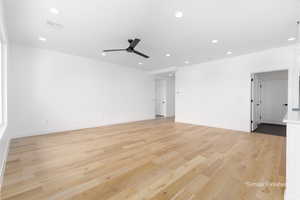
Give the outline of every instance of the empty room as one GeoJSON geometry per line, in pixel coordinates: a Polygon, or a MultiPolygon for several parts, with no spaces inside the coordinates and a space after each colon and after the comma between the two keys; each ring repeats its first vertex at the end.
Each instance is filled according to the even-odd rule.
{"type": "Polygon", "coordinates": [[[300,0],[229,0],[225,1],[211,0],[164,0],[108,0],[0,0],[0,200],[7,200],[299,200],[300,156],[300,0]]]}

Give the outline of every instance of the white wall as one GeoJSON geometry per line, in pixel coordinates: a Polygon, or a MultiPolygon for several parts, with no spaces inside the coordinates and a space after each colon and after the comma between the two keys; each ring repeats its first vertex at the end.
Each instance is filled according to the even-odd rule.
{"type": "Polygon", "coordinates": [[[145,72],[136,69],[124,67],[86,58],[69,55],[58,52],[16,45],[12,45],[9,51],[8,88],[8,119],[9,123],[8,130],[9,134],[13,137],[20,137],[37,134],[90,127],[148,119],[154,118],[154,104],[153,100],[154,92],[154,81],[153,77],[145,72]]]}
{"type": "Polygon", "coordinates": [[[300,120],[299,113],[294,112],[288,117],[287,124],[287,143],[286,156],[287,154],[286,161],[286,181],[285,200],[299,200],[300,198],[299,184],[300,174],[299,170],[300,166],[300,161],[299,156],[300,148],[299,144],[300,138],[300,120]]]}
{"type": "Polygon", "coordinates": [[[7,153],[9,141],[9,136],[5,132],[7,124],[7,114],[6,97],[7,99],[6,92],[7,83],[6,85],[7,77],[6,79],[7,60],[7,38],[5,22],[4,17],[4,12],[3,8],[2,1],[0,1],[0,39],[2,44],[1,47],[1,58],[0,65],[1,63],[0,74],[1,74],[0,79],[1,84],[0,82],[1,87],[0,92],[0,102],[1,111],[0,116],[1,114],[0,135],[0,189],[1,191],[1,187],[4,169],[5,160],[7,153]]]}
{"type": "MultiPolygon", "coordinates": [[[[235,57],[217,61],[179,68],[176,74],[176,121],[231,129],[246,131],[250,131],[250,90],[251,86],[250,81],[251,74],[257,72],[279,70],[293,68],[295,63],[294,50],[293,46],[272,49],[247,55],[235,57]]],[[[289,79],[289,105],[292,105],[294,99],[291,92],[293,80],[289,79]]],[[[288,70],[290,75],[293,73],[293,70],[288,70]]]]}

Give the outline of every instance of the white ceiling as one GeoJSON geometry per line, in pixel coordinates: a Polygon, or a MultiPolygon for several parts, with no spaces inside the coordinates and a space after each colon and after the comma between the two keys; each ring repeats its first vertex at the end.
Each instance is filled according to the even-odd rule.
{"type": "Polygon", "coordinates": [[[232,51],[234,56],[268,48],[282,46],[294,43],[286,39],[296,36],[296,27],[295,23],[299,18],[300,4],[299,0],[184,0],[86,0],[4,0],[4,6],[7,23],[9,40],[22,44],[56,50],[77,55],[101,59],[108,62],[150,70],[156,70],[169,67],[187,65],[183,62],[187,60],[192,64],[228,57],[227,51],[232,51]],[[136,37],[142,39],[136,49],[149,55],[151,59],[145,59],[136,55],[123,52],[108,53],[104,58],[101,54],[103,49],[118,48],[126,48],[128,44],[127,39],[136,37]],[[46,25],[47,19],[65,26],[61,29],[53,29],[46,25]],[[50,13],[49,9],[55,7],[61,12],[57,15],[50,13]],[[183,18],[175,18],[174,14],[178,10],[183,12],[183,18]],[[39,35],[47,38],[47,42],[42,42],[38,40],[39,35]],[[219,39],[219,44],[211,44],[212,39],[219,39]],[[171,57],[166,57],[165,53],[170,53],[171,57]],[[140,61],[144,65],[137,65],[140,61]]]}

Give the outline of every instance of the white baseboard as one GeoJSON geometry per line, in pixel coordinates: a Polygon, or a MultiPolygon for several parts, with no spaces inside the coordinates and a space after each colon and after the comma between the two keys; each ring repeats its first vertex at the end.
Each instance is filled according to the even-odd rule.
{"type": "Polygon", "coordinates": [[[290,191],[286,189],[285,191],[284,200],[299,200],[300,198],[300,194],[299,193],[297,194],[293,194],[289,192],[290,191]]]}
{"type": "Polygon", "coordinates": [[[33,130],[23,131],[20,135],[20,133],[12,138],[12,139],[17,138],[27,137],[55,133],[62,132],[71,131],[89,128],[94,128],[104,126],[120,124],[135,122],[155,119],[154,115],[150,117],[144,118],[137,120],[120,121],[118,122],[107,123],[93,122],[87,122],[86,125],[81,125],[75,124],[66,128],[67,127],[62,127],[52,128],[40,130],[33,130]]]}
{"type": "Polygon", "coordinates": [[[10,145],[10,138],[8,138],[4,148],[3,158],[0,174],[0,192],[1,192],[3,181],[5,169],[7,159],[10,145]]]}
{"type": "Polygon", "coordinates": [[[226,126],[218,124],[211,124],[203,123],[199,123],[199,121],[195,120],[179,119],[179,118],[175,116],[175,122],[182,123],[190,124],[195,125],[210,127],[214,128],[218,128],[230,130],[243,132],[248,133],[250,132],[250,130],[247,126],[247,128],[236,127],[230,126],[226,126]]]}

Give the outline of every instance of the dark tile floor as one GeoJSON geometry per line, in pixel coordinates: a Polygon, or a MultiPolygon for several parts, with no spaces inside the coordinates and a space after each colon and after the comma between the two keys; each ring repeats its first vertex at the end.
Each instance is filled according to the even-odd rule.
{"type": "Polygon", "coordinates": [[[267,134],[281,136],[286,137],[286,127],[285,125],[281,125],[269,124],[261,123],[263,124],[259,124],[257,129],[253,132],[258,133],[267,134]]]}

